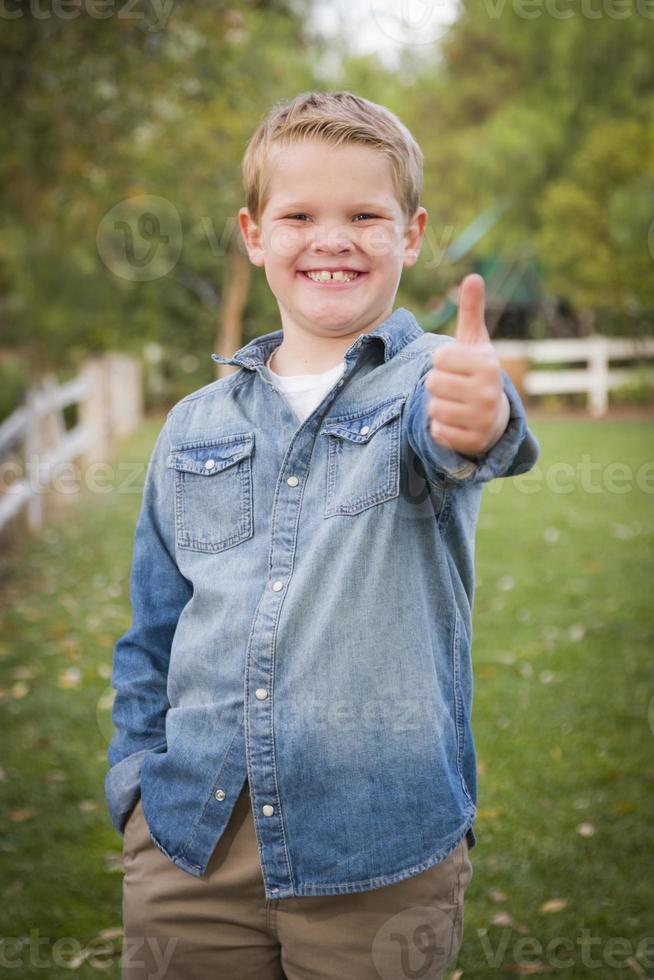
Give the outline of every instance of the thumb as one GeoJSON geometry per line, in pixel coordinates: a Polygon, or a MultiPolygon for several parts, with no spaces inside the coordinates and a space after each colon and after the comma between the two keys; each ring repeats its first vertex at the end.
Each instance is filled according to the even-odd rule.
{"type": "Polygon", "coordinates": [[[459,289],[458,314],[455,339],[460,342],[473,345],[490,343],[490,339],[484,318],[484,305],[485,287],[484,280],[481,275],[472,273],[464,277],[459,289]]]}

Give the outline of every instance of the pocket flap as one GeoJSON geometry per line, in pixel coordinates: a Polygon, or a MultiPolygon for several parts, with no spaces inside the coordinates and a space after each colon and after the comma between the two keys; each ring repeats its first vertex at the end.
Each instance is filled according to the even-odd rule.
{"type": "Polygon", "coordinates": [[[212,476],[244,459],[252,454],[254,443],[254,433],[250,432],[228,436],[218,439],[174,447],[169,454],[167,461],[168,467],[181,471],[207,476],[212,476]]]}
{"type": "Polygon", "coordinates": [[[366,443],[380,428],[399,415],[407,396],[403,395],[367,409],[336,418],[331,418],[327,420],[321,431],[322,434],[345,438],[356,443],[366,443]]]}

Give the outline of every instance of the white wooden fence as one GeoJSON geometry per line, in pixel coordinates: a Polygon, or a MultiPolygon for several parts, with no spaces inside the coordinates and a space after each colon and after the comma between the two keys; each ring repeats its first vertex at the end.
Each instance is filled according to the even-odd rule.
{"type": "MultiPolygon", "coordinates": [[[[127,435],[137,427],[143,416],[141,366],[138,358],[120,352],[87,359],[76,378],[60,385],[53,374],[46,375],[28,391],[25,402],[0,424],[0,531],[23,520],[28,531],[40,531],[46,520],[45,494],[56,487],[55,478],[63,465],[76,460],[84,467],[95,461],[109,461],[116,440],[127,435]],[[74,404],[78,406],[77,425],[66,431],[63,409],[74,404]]],[[[52,496],[70,498],[76,494],[68,489],[66,494],[54,492],[52,496]]]]}
{"type": "MultiPolygon", "coordinates": [[[[610,362],[617,360],[639,361],[654,357],[654,338],[612,338],[601,335],[596,335],[583,339],[547,339],[539,341],[494,341],[493,345],[502,361],[526,362],[526,370],[520,379],[525,393],[530,395],[586,393],[589,414],[596,417],[606,414],[609,403],[609,391],[637,379],[641,374],[637,368],[611,368],[610,362]],[[556,370],[539,368],[539,364],[568,364],[582,361],[585,367],[556,370]]],[[[654,366],[646,365],[644,373],[654,383],[654,366]]]]}

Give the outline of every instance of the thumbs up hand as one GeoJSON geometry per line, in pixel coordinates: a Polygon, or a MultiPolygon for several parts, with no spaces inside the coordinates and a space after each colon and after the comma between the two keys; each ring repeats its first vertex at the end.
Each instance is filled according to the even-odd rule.
{"type": "Polygon", "coordinates": [[[430,421],[429,430],[434,441],[463,454],[474,455],[485,453],[496,443],[506,428],[510,414],[510,405],[503,387],[499,358],[491,342],[484,318],[484,280],[479,274],[470,274],[463,279],[459,292],[459,307],[455,339],[432,352],[432,368],[426,376],[425,384],[432,397],[426,406],[430,421]]]}

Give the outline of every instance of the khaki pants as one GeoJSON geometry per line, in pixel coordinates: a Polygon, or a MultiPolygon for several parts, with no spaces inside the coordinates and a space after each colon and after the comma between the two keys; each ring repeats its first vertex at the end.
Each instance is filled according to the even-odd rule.
{"type": "Polygon", "coordinates": [[[381,888],[353,894],[288,898],[268,902],[265,897],[247,781],[224,833],[216,847],[204,876],[197,879],[175,866],[151,841],[140,800],[126,821],[124,843],[122,980],[359,980],[441,980],[446,965],[455,959],[462,941],[464,893],[473,875],[465,838],[444,861],[419,874],[381,888]]]}

